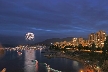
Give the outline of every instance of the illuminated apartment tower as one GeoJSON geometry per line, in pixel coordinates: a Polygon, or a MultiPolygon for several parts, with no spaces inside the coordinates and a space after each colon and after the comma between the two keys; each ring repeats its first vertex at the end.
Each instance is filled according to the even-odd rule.
{"type": "Polygon", "coordinates": [[[82,46],[89,46],[89,40],[84,40],[82,46]]]}
{"type": "Polygon", "coordinates": [[[78,46],[78,39],[77,38],[73,38],[72,41],[73,41],[72,45],[73,43],[73,46],[78,46]]]}
{"type": "Polygon", "coordinates": [[[78,44],[82,44],[82,46],[85,46],[85,40],[81,37],[79,38],[78,39],[78,44]]]}
{"type": "Polygon", "coordinates": [[[105,31],[101,30],[96,33],[97,39],[97,46],[102,48],[104,46],[104,42],[106,39],[106,35],[105,31]]]}
{"type": "Polygon", "coordinates": [[[89,42],[91,45],[94,41],[95,44],[96,40],[96,34],[95,33],[91,33],[89,36],[89,42]]]}
{"type": "Polygon", "coordinates": [[[81,44],[82,44],[84,39],[81,37],[79,38],[78,39],[78,43],[81,44]]]}

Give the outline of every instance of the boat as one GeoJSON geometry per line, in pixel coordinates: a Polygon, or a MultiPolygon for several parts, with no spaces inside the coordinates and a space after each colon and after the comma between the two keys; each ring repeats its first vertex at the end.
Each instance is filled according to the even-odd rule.
{"type": "Polygon", "coordinates": [[[39,61],[35,60],[36,61],[36,65],[39,63],[37,62],[39,61]]]}
{"type": "Polygon", "coordinates": [[[18,55],[22,55],[22,52],[18,52],[17,51],[18,55]]]}
{"type": "Polygon", "coordinates": [[[30,60],[36,64],[38,64],[38,61],[36,60],[30,60]]]}

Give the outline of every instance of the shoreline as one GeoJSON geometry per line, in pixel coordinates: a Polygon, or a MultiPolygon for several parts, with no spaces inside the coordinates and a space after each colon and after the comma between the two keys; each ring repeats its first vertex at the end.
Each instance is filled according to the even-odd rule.
{"type": "Polygon", "coordinates": [[[82,64],[83,66],[83,72],[93,72],[97,71],[88,65],[90,64],[85,63],[85,60],[80,58],[80,56],[72,56],[63,54],[61,55],[48,55],[45,57],[50,58],[64,58],[76,61],[82,64]]]}

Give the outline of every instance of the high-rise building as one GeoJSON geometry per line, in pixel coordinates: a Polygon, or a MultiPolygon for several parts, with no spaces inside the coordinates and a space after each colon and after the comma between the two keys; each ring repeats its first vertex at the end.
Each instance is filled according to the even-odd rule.
{"type": "Polygon", "coordinates": [[[101,49],[104,45],[104,42],[106,38],[106,34],[105,31],[101,30],[96,33],[91,33],[89,36],[89,43],[92,44],[94,42],[96,46],[97,47],[101,47],[101,49]]]}
{"type": "Polygon", "coordinates": [[[106,39],[106,35],[105,31],[101,30],[96,33],[97,38],[97,42],[96,42],[99,48],[100,46],[102,48],[104,46],[104,42],[106,39]]]}
{"type": "Polygon", "coordinates": [[[94,42],[96,42],[96,34],[95,33],[91,33],[89,36],[89,43],[92,44],[94,42]]]}
{"type": "Polygon", "coordinates": [[[89,46],[89,40],[83,40],[83,42],[82,46],[89,46]]]}
{"type": "Polygon", "coordinates": [[[89,46],[89,47],[93,44],[91,43],[95,43],[96,47],[98,48],[98,47],[102,48],[104,46],[104,42],[106,39],[106,35],[105,31],[101,30],[96,33],[91,33],[89,36],[88,40],[84,40],[82,37],[78,38],[74,38],[70,41],[69,42],[65,41],[61,42],[56,42],[55,45],[58,45],[62,47],[63,48],[68,45],[79,46],[77,45],[82,44],[82,46],[89,46]]]}
{"type": "Polygon", "coordinates": [[[78,38],[74,38],[72,39],[73,43],[72,42],[73,46],[78,46],[78,38]]]}
{"type": "Polygon", "coordinates": [[[78,39],[78,43],[81,44],[82,44],[84,39],[81,37],[79,38],[78,39]]]}

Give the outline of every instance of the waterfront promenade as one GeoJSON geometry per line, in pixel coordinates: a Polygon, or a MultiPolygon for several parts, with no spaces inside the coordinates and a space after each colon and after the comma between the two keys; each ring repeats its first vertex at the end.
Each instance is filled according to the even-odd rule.
{"type": "Polygon", "coordinates": [[[84,66],[83,70],[79,71],[82,72],[102,72],[99,70],[101,69],[96,66],[94,66],[94,63],[96,62],[89,63],[89,60],[87,63],[87,60],[83,58],[82,59],[80,55],[76,56],[70,55],[63,53],[59,52],[55,54],[45,54],[46,57],[51,58],[65,58],[77,61],[83,64],[84,66]]]}

